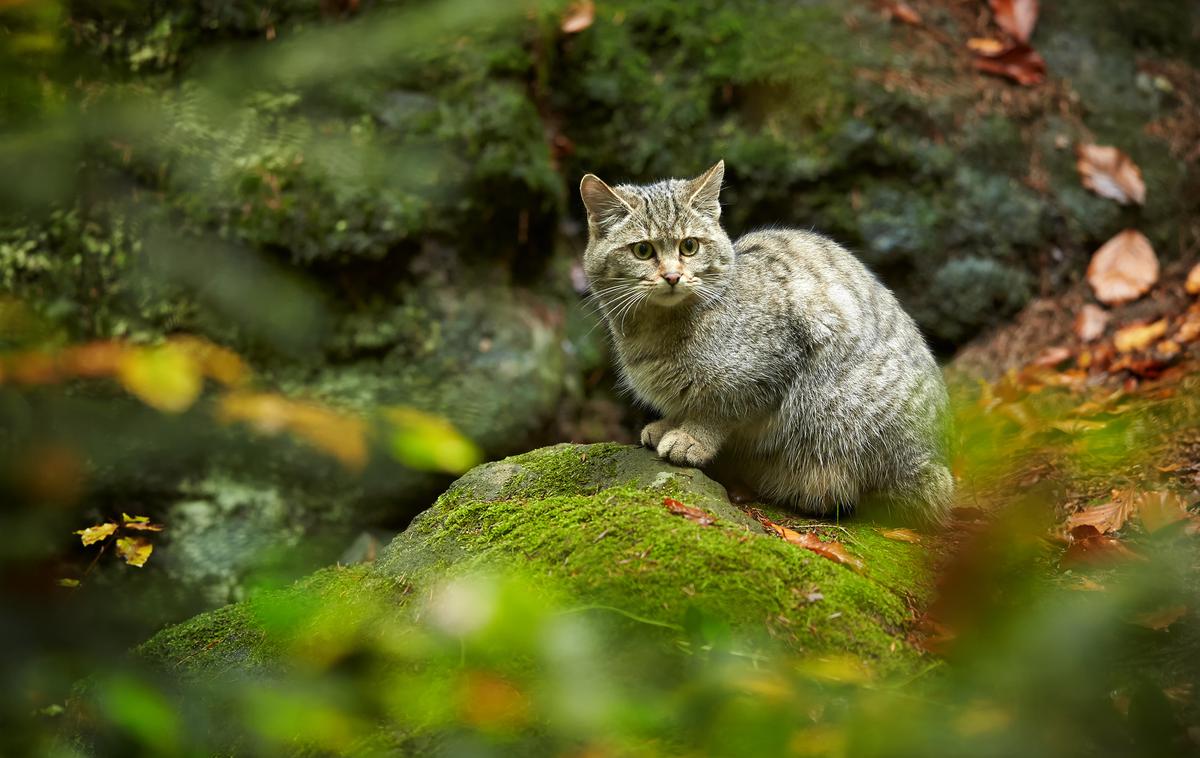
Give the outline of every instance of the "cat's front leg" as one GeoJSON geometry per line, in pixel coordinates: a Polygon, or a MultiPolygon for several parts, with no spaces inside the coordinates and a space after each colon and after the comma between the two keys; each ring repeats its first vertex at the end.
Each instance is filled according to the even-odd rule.
{"type": "Polygon", "coordinates": [[[685,422],[664,434],[656,447],[657,454],[675,465],[693,467],[703,467],[715,458],[724,436],[720,431],[710,426],[691,422],[685,422]]]}

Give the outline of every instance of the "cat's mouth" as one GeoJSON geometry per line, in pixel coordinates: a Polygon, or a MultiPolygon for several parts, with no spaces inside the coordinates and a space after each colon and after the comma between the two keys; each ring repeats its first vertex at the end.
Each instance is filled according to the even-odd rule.
{"type": "Polygon", "coordinates": [[[659,306],[671,307],[682,303],[690,299],[694,293],[693,288],[690,283],[681,281],[673,286],[663,282],[656,284],[650,292],[650,302],[659,306]]]}

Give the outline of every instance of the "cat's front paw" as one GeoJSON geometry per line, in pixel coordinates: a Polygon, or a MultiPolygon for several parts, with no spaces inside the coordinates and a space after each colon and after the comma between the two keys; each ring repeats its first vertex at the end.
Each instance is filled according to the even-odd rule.
{"type": "Polygon", "coordinates": [[[641,444],[646,447],[657,450],[661,440],[664,436],[675,427],[665,419],[661,419],[646,425],[641,432],[641,444]]]}
{"type": "Polygon", "coordinates": [[[715,456],[717,451],[686,432],[679,429],[675,429],[664,434],[656,449],[659,456],[676,465],[698,468],[708,464],[715,456]]]}

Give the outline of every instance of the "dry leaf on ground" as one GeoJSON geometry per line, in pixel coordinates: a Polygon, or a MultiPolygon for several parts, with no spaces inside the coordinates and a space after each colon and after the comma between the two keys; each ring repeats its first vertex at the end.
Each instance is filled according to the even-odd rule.
{"type": "Polygon", "coordinates": [[[1066,526],[1069,531],[1084,525],[1094,526],[1101,534],[1120,530],[1133,511],[1133,505],[1128,498],[1119,496],[1114,492],[1114,500],[1108,503],[1083,509],[1070,515],[1066,522],[1066,526]]]}
{"type": "Polygon", "coordinates": [[[912,530],[904,528],[894,528],[881,530],[881,535],[888,539],[915,544],[921,542],[921,536],[912,530]]]}
{"type": "Polygon", "coordinates": [[[1165,319],[1160,320],[1149,324],[1135,325],[1122,328],[1115,333],[1113,343],[1118,352],[1126,353],[1145,349],[1166,334],[1167,328],[1167,323],[1165,319]]]}
{"type": "Polygon", "coordinates": [[[1185,289],[1188,294],[1195,295],[1200,295],[1200,262],[1192,267],[1187,276],[1185,283],[1185,289]]]}
{"type": "Polygon", "coordinates": [[[1071,543],[1062,559],[1062,566],[1093,565],[1106,565],[1125,560],[1142,558],[1116,539],[1103,534],[1094,526],[1086,524],[1072,528],[1069,534],[1071,543]]]}
{"type": "Polygon", "coordinates": [[[1046,67],[1044,59],[1034,50],[1026,44],[1018,44],[991,55],[983,55],[974,59],[974,64],[977,69],[989,74],[1005,77],[1025,86],[1040,84],[1045,79],[1046,67]]]}
{"type": "Polygon", "coordinates": [[[986,38],[974,37],[967,40],[967,47],[973,52],[986,56],[994,56],[1000,54],[1006,49],[1006,45],[1002,41],[992,38],[986,38]]]}
{"type": "Polygon", "coordinates": [[[595,8],[593,0],[580,0],[571,5],[562,19],[560,26],[561,31],[566,34],[575,34],[583,31],[593,24],[595,17],[595,8]]]}
{"type": "Polygon", "coordinates": [[[995,16],[996,23],[1005,31],[1021,42],[1027,43],[1030,39],[1038,17],[1038,0],[989,0],[989,4],[995,16]]]}
{"type": "Polygon", "coordinates": [[[271,393],[231,392],[222,398],[218,410],[218,417],[223,423],[245,422],[264,434],[275,434],[284,430],[333,456],[349,469],[361,470],[367,462],[368,454],[366,422],[361,418],[315,404],[291,400],[271,393]]]}
{"type": "Polygon", "coordinates": [[[715,521],[714,517],[705,511],[694,507],[688,506],[677,500],[667,497],[663,497],[663,505],[673,514],[680,515],[702,526],[712,525],[715,521]]]}
{"type": "Polygon", "coordinates": [[[1070,349],[1064,346],[1053,346],[1045,349],[1031,362],[1031,366],[1046,368],[1053,368],[1063,363],[1072,357],[1072,353],[1070,349]]]}
{"type": "Polygon", "coordinates": [[[855,571],[861,573],[865,570],[865,565],[862,560],[848,553],[842,545],[835,541],[824,542],[817,535],[807,532],[803,533],[775,523],[764,517],[760,516],[758,520],[771,531],[791,544],[804,548],[836,562],[842,564],[855,571]]]}
{"type": "Polygon", "coordinates": [[[1077,161],[1076,166],[1084,186],[1098,195],[1114,200],[1121,204],[1144,204],[1146,188],[1140,169],[1130,157],[1115,147],[1089,144],[1080,144],[1077,149],[1077,161]]]}
{"type": "Polygon", "coordinates": [[[1139,515],[1146,530],[1152,533],[1177,522],[1191,518],[1184,500],[1177,494],[1167,491],[1154,491],[1139,494],[1134,500],[1139,515]]]}
{"type": "Polygon", "coordinates": [[[103,540],[112,535],[118,528],[117,524],[109,522],[89,527],[75,532],[75,534],[81,535],[82,545],[87,546],[103,540]]]}
{"type": "Polygon", "coordinates": [[[1175,336],[1176,341],[1183,343],[1192,342],[1200,338],[1200,313],[1196,313],[1189,312],[1184,317],[1175,336]]]}
{"type": "Polygon", "coordinates": [[[893,19],[900,22],[914,26],[920,26],[923,22],[922,18],[919,13],[908,4],[901,1],[897,1],[888,3],[886,10],[887,14],[893,19]]]}
{"type": "Polygon", "coordinates": [[[1128,229],[1119,233],[1099,248],[1093,256],[1087,270],[1087,280],[1098,300],[1109,305],[1119,305],[1135,300],[1143,295],[1158,281],[1159,273],[1158,260],[1148,239],[1136,230],[1128,229]]]}
{"type": "Polygon", "coordinates": [[[1185,615],[1188,609],[1186,605],[1174,605],[1139,614],[1132,619],[1133,623],[1155,631],[1161,631],[1169,627],[1185,615]]]}
{"type": "Polygon", "coordinates": [[[1102,336],[1107,326],[1109,316],[1107,311],[1091,303],[1084,305],[1076,317],[1074,328],[1077,337],[1085,342],[1091,342],[1102,336]]]}

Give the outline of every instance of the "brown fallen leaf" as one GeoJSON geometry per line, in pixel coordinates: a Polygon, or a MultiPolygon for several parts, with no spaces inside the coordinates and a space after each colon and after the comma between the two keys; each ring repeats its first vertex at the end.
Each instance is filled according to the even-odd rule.
{"type": "Polygon", "coordinates": [[[1200,339],[1200,313],[1195,313],[1189,312],[1184,317],[1175,336],[1175,340],[1181,343],[1188,343],[1200,339]]]}
{"type": "Polygon", "coordinates": [[[881,530],[881,535],[888,539],[915,544],[921,542],[921,536],[912,530],[904,528],[894,528],[881,530]]]}
{"type": "Polygon", "coordinates": [[[569,6],[560,24],[561,31],[566,34],[574,34],[584,31],[593,24],[595,17],[595,6],[593,0],[579,0],[569,6]]]}
{"type": "Polygon", "coordinates": [[[975,37],[968,39],[967,44],[968,49],[981,55],[988,56],[994,56],[1000,54],[1005,50],[1006,46],[1002,41],[992,38],[986,38],[975,37]]]}
{"type": "Polygon", "coordinates": [[[1154,533],[1170,525],[1190,518],[1186,503],[1179,495],[1169,491],[1153,491],[1138,494],[1133,500],[1143,525],[1148,532],[1154,533]]]}
{"type": "Polygon", "coordinates": [[[1077,161],[1076,166],[1084,186],[1098,195],[1114,200],[1123,205],[1134,203],[1144,204],[1146,188],[1140,169],[1130,157],[1115,147],[1090,144],[1080,144],[1077,149],[1077,161]]]}
{"type": "Polygon", "coordinates": [[[907,3],[897,0],[898,1],[888,3],[885,9],[889,17],[899,22],[914,26],[922,26],[923,20],[919,13],[907,3]]]}
{"type": "Polygon", "coordinates": [[[109,522],[97,525],[73,532],[81,536],[81,541],[84,546],[88,546],[108,538],[117,530],[118,524],[109,522]]]}
{"type": "Polygon", "coordinates": [[[1167,322],[1164,318],[1150,324],[1134,325],[1118,329],[1114,336],[1113,343],[1118,352],[1127,353],[1145,349],[1157,340],[1165,335],[1167,330],[1167,322]]]}
{"type": "Polygon", "coordinates": [[[1093,527],[1101,534],[1120,530],[1133,511],[1133,505],[1128,497],[1120,497],[1114,492],[1114,500],[1108,503],[1083,509],[1070,515],[1066,522],[1067,530],[1071,531],[1080,526],[1089,525],[1093,527]]]}
{"type": "Polygon", "coordinates": [[[1027,43],[1030,39],[1038,17],[1038,0],[989,0],[989,4],[995,16],[996,23],[1005,31],[1021,42],[1027,43]]]}
{"type": "Polygon", "coordinates": [[[1089,565],[1105,565],[1126,560],[1144,558],[1128,548],[1117,539],[1103,534],[1094,526],[1086,523],[1072,528],[1069,533],[1071,542],[1061,561],[1063,566],[1089,565]]]}
{"type": "Polygon", "coordinates": [[[1064,346],[1053,346],[1045,349],[1034,359],[1030,365],[1038,367],[1053,368],[1063,363],[1072,357],[1072,353],[1070,349],[1064,346]]]}
{"type": "Polygon", "coordinates": [[[1185,289],[1188,294],[1195,295],[1200,295],[1200,263],[1198,263],[1190,269],[1185,282],[1185,289]]]}
{"type": "Polygon", "coordinates": [[[1148,239],[1136,230],[1126,229],[1115,236],[1097,250],[1090,261],[1087,272],[1087,280],[1098,300],[1108,305],[1120,305],[1137,299],[1150,290],[1159,279],[1159,264],[1154,251],[1148,239]]]}
{"type": "Polygon", "coordinates": [[[1182,351],[1181,345],[1177,342],[1170,340],[1163,340],[1154,346],[1154,352],[1156,356],[1164,360],[1169,360],[1179,355],[1182,351]]]}
{"type": "Polygon", "coordinates": [[[1107,326],[1109,315],[1107,311],[1091,303],[1084,305],[1077,315],[1074,326],[1075,335],[1084,342],[1091,342],[1102,336],[1107,326]]]}
{"type": "Polygon", "coordinates": [[[1040,83],[1045,79],[1046,67],[1044,59],[1032,48],[1025,44],[1019,43],[991,55],[981,55],[974,60],[974,66],[982,72],[1007,78],[1024,86],[1032,86],[1040,83]]]}
{"type": "Polygon", "coordinates": [[[680,515],[702,526],[712,525],[715,521],[714,517],[705,511],[694,507],[688,506],[677,500],[667,497],[663,497],[663,505],[673,514],[680,515]]]}
{"type": "Polygon", "coordinates": [[[789,543],[811,551],[860,573],[865,570],[865,564],[858,558],[849,554],[841,544],[835,541],[824,542],[816,535],[810,532],[799,532],[772,522],[767,522],[765,526],[789,543]]]}
{"type": "Polygon", "coordinates": [[[116,543],[116,552],[129,565],[142,568],[153,551],[153,545],[147,539],[140,537],[120,537],[116,543]]]}
{"type": "Polygon", "coordinates": [[[1173,605],[1136,615],[1131,621],[1136,624],[1155,631],[1161,631],[1166,629],[1184,616],[1188,609],[1186,605],[1173,605]]]}

